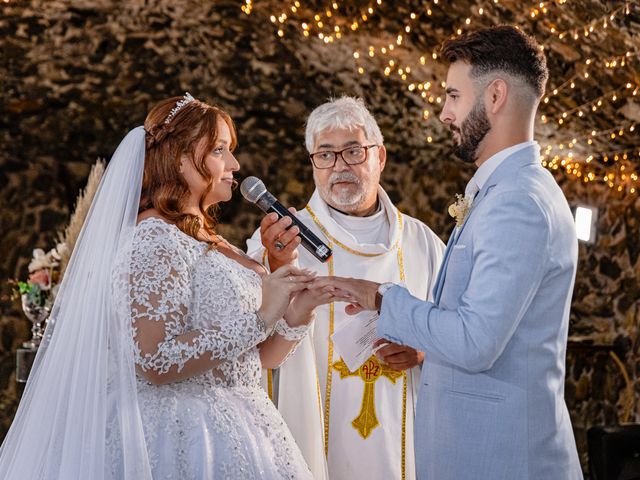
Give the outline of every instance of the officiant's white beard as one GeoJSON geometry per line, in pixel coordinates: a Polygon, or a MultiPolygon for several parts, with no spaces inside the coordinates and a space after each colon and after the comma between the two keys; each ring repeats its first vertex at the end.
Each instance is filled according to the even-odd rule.
{"type": "Polygon", "coordinates": [[[326,183],[319,182],[314,171],[314,181],[319,191],[321,198],[329,205],[337,209],[348,213],[356,210],[362,205],[366,198],[367,194],[367,187],[370,182],[369,175],[362,179],[350,172],[333,172],[326,183]],[[352,182],[355,188],[333,188],[334,184],[343,181],[352,182]]]}

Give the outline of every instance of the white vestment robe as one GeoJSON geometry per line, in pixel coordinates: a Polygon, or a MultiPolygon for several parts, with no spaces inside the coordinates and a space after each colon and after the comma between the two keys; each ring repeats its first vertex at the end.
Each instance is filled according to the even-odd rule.
{"type": "MultiPolygon", "coordinates": [[[[420,376],[420,366],[404,372],[396,372],[372,359],[355,372],[349,372],[333,348],[329,335],[350,318],[344,311],[344,302],[317,307],[317,316],[309,335],[302,341],[293,355],[275,372],[265,371],[264,383],[295,438],[316,479],[327,478],[327,467],[330,480],[379,479],[415,479],[415,465],[413,443],[413,423],[420,376]]],[[[428,227],[418,220],[400,213],[391,202],[384,190],[379,188],[378,199],[388,221],[389,238],[382,244],[361,244],[333,218],[331,210],[316,191],[305,209],[298,212],[298,218],[333,249],[333,256],[327,263],[321,263],[304,248],[299,247],[299,267],[312,269],[320,275],[332,275],[365,279],[373,281],[402,283],[417,298],[430,299],[444,250],[444,244],[428,227]]],[[[264,264],[268,264],[258,229],[247,242],[249,255],[264,264]]]]}

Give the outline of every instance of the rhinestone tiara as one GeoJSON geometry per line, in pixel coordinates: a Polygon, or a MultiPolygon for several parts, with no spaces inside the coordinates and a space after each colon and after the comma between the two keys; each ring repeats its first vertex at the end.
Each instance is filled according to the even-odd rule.
{"type": "Polygon", "coordinates": [[[182,99],[177,101],[175,107],[172,109],[163,124],[169,124],[178,112],[185,106],[196,99],[188,92],[186,92],[182,99]]]}

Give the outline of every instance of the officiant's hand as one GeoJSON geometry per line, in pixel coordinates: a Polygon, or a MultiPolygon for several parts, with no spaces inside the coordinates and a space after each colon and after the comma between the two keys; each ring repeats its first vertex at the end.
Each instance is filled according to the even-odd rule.
{"type": "Polygon", "coordinates": [[[345,308],[345,312],[353,316],[363,310],[377,310],[376,305],[376,295],[379,283],[359,279],[327,276],[329,277],[319,277],[312,283],[312,288],[323,288],[328,285],[333,286],[335,290],[336,301],[341,301],[349,303],[345,308]]]}
{"type": "MultiPolygon", "coordinates": [[[[298,235],[299,229],[296,225],[290,228],[292,221],[290,217],[284,217],[279,219],[277,213],[270,213],[261,220],[260,226],[261,242],[267,251],[270,270],[274,271],[286,264],[292,264],[298,257],[297,247],[301,244],[301,240],[298,235]]],[[[295,215],[296,209],[292,207],[288,210],[295,215]]]]}
{"type": "Polygon", "coordinates": [[[424,353],[407,346],[392,343],[385,339],[379,339],[374,344],[374,348],[383,345],[376,353],[376,355],[380,360],[393,369],[400,371],[412,368],[423,363],[424,357],[424,353]]]}

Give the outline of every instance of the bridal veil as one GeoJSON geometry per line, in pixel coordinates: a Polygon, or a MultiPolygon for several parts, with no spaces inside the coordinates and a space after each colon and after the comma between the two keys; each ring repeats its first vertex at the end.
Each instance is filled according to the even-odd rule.
{"type": "Polygon", "coordinates": [[[112,286],[112,271],[118,250],[131,240],[137,218],[145,155],[145,130],[138,126],[128,133],[116,150],[103,177],[73,253],[54,305],[48,325],[14,421],[0,449],[0,478],[27,480],[89,479],[98,480],[109,478],[113,466],[106,446],[108,441],[119,449],[117,470],[124,480],[141,480],[152,479],[137,401],[133,345],[128,316],[117,313],[112,286]]]}

